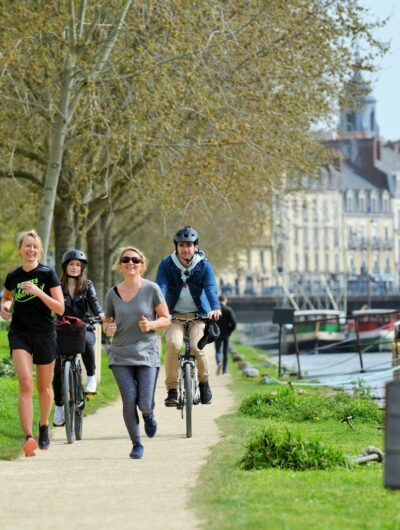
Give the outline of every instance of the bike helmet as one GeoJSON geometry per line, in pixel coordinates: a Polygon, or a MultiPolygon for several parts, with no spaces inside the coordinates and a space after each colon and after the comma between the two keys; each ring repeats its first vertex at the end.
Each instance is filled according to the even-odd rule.
{"type": "Polygon", "coordinates": [[[190,226],[184,226],[184,227],[178,230],[174,237],[174,243],[176,244],[180,242],[184,242],[193,243],[197,246],[199,239],[198,234],[196,230],[190,226]]]}
{"type": "Polygon", "coordinates": [[[66,252],[65,252],[62,258],[62,268],[65,269],[68,263],[72,260],[78,260],[82,262],[84,266],[84,268],[87,266],[88,262],[86,254],[82,251],[77,249],[73,249],[66,252]]]}

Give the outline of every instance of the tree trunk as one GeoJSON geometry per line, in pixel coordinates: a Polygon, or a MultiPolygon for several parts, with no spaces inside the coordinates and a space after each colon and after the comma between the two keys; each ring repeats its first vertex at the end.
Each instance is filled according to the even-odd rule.
{"type": "Polygon", "coordinates": [[[65,202],[58,201],[54,211],[54,226],[55,248],[55,260],[56,270],[59,275],[61,272],[61,263],[62,257],[65,251],[75,247],[76,239],[75,229],[74,208],[72,202],[64,201],[65,202]]]}
{"type": "Polygon", "coordinates": [[[104,292],[105,288],[104,283],[104,235],[102,229],[102,224],[99,220],[87,233],[87,244],[88,268],[88,277],[93,281],[100,303],[103,303],[104,299],[104,292]]]}

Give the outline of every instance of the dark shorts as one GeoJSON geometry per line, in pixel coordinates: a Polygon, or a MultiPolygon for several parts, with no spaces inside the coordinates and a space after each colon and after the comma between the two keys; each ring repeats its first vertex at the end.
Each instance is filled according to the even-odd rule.
{"type": "Polygon", "coordinates": [[[57,345],[56,334],[55,332],[45,333],[28,333],[17,330],[10,330],[8,334],[11,357],[12,355],[12,351],[18,349],[24,350],[31,354],[33,358],[33,363],[37,365],[42,365],[49,364],[55,360],[57,345]]]}

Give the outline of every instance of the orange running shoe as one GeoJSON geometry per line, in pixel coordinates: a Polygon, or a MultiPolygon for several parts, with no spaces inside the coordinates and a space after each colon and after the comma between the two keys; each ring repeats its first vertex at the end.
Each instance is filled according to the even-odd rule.
{"type": "Polygon", "coordinates": [[[25,456],[26,457],[30,457],[35,456],[35,451],[37,447],[37,443],[33,437],[28,437],[25,443],[23,448],[25,456]]]}

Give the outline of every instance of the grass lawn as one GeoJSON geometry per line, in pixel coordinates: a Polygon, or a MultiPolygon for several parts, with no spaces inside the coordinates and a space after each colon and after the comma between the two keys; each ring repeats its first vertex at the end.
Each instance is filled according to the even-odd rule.
{"type": "MultiPolygon", "coordinates": [[[[338,449],[349,457],[361,454],[369,444],[383,449],[383,431],[381,422],[352,420],[353,429],[337,420],[332,419],[322,420],[317,417],[310,421],[287,421],[287,411],[282,410],[282,418],[276,415],[259,418],[235,412],[218,420],[223,439],[213,448],[206,464],[201,470],[199,483],[193,491],[191,506],[204,521],[204,528],[238,530],[274,529],[303,530],[311,528],[315,530],[400,529],[400,491],[387,490],[383,486],[383,465],[376,462],[350,468],[335,468],[328,470],[313,470],[301,471],[272,468],[246,471],[240,467],[240,462],[246,452],[249,439],[268,425],[275,431],[290,430],[308,440],[318,440],[321,444],[338,449]]],[[[230,387],[235,396],[238,410],[243,399],[254,393],[273,393],[282,387],[276,384],[260,385],[260,378],[252,380],[243,377],[231,360],[230,369],[233,375],[230,387]]],[[[239,345],[237,350],[255,365],[262,366],[265,359],[265,352],[239,345]]],[[[261,369],[261,373],[276,377],[276,370],[266,367],[261,369]]],[[[307,393],[321,394],[326,389],[310,389],[307,393]]]]}
{"type": "MultiPolygon", "coordinates": [[[[16,377],[0,377],[0,459],[11,459],[20,455],[22,451],[22,447],[24,439],[19,420],[17,407],[18,391],[18,383],[16,377]]],[[[102,356],[102,378],[96,396],[87,402],[85,408],[85,415],[93,414],[98,408],[114,401],[120,395],[111,371],[107,365],[107,357],[104,353],[102,356]]],[[[0,360],[9,359],[9,354],[7,336],[5,330],[0,330],[0,360]]],[[[38,422],[38,411],[37,394],[35,388],[34,399],[34,409],[35,413],[34,422],[34,427],[38,422]]]]}

